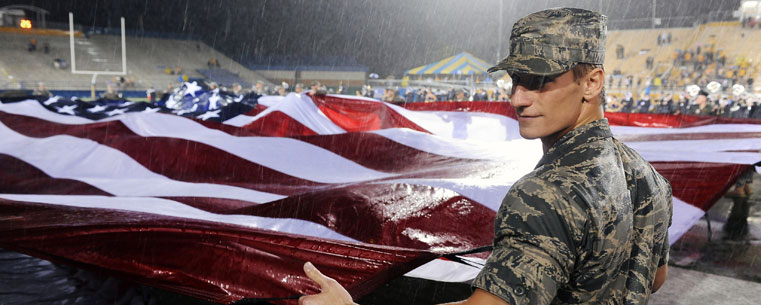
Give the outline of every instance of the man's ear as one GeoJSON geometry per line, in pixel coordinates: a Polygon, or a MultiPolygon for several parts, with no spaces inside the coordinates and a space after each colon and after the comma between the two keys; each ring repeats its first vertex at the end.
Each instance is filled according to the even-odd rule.
{"type": "Polygon", "coordinates": [[[600,68],[595,68],[587,74],[584,80],[584,87],[583,98],[588,101],[597,100],[604,86],[604,71],[600,68]]]}

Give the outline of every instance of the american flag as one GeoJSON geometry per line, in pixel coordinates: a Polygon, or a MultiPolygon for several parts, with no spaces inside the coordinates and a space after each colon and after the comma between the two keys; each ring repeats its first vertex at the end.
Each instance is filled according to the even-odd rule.
{"type": "MultiPolygon", "coordinates": [[[[541,156],[541,142],[520,139],[513,109],[505,102],[449,102],[409,104],[403,107],[363,98],[336,95],[314,96],[293,94],[283,97],[236,97],[188,86],[156,104],[121,101],[84,102],[59,98],[0,99],[0,247],[55,261],[105,270],[139,282],[222,304],[249,298],[294,305],[296,296],[319,291],[300,271],[307,260],[348,288],[354,296],[362,296],[392,279],[403,275],[440,281],[467,281],[475,276],[488,253],[463,254],[491,244],[494,216],[505,193],[521,176],[531,171],[541,156]]],[[[636,150],[673,184],[674,218],[669,233],[673,243],[717,201],[741,173],[761,160],[761,121],[705,117],[607,113],[614,135],[636,150]]]]}

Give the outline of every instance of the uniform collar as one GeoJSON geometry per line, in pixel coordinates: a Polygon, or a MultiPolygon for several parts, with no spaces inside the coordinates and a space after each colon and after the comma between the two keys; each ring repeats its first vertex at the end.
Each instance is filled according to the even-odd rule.
{"type": "Polygon", "coordinates": [[[609,124],[607,118],[596,120],[578,127],[570,131],[554,144],[542,157],[536,167],[537,168],[543,165],[562,159],[566,156],[576,147],[582,144],[604,138],[612,138],[612,133],[610,130],[609,124]]]}

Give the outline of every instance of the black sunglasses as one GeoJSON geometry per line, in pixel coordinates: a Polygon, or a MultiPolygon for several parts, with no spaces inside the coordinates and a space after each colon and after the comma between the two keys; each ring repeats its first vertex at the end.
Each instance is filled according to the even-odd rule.
{"type": "Polygon", "coordinates": [[[563,73],[552,75],[545,75],[547,76],[529,74],[521,73],[509,73],[512,80],[512,90],[514,91],[518,86],[522,86],[528,90],[533,91],[538,90],[542,88],[547,84],[553,82],[557,78],[563,74],[563,73]]]}

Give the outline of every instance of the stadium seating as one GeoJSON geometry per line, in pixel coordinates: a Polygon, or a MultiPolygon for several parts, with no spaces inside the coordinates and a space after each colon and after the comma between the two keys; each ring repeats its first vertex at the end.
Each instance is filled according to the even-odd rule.
{"type": "MultiPolygon", "coordinates": [[[[196,70],[206,69],[209,58],[214,58],[220,63],[220,67],[232,74],[236,74],[246,83],[261,81],[271,85],[263,76],[250,70],[219,52],[201,42],[190,40],[182,40],[136,37],[126,37],[127,67],[127,79],[134,79],[134,85],[127,90],[145,90],[151,87],[161,90],[171,83],[176,83],[183,73],[190,79],[205,77],[196,70]],[[167,73],[167,71],[174,72],[176,67],[182,69],[180,75],[167,73]]],[[[70,66],[69,36],[25,35],[13,33],[0,33],[0,54],[0,90],[22,88],[33,89],[37,87],[37,83],[42,82],[51,90],[88,90],[93,76],[72,74],[70,68],[58,69],[53,66],[53,59],[58,58],[65,59],[70,66]],[[27,47],[31,39],[37,40],[37,51],[28,52],[27,47]],[[51,48],[48,54],[43,53],[42,47],[45,42],[51,48]]],[[[88,38],[76,38],[76,57],[77,70],[121,71],[121,43],[120,36],[108,35],[92,35],[88,38]]],[[[97,79],[97,90],[104,90],[108,82],[114,82],[114,76],[100,75],[97,79]]]]}

